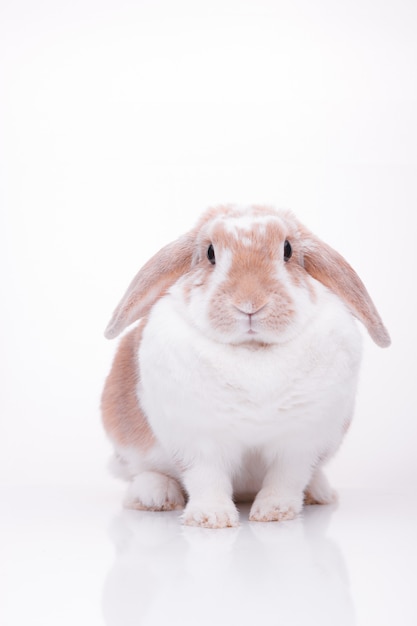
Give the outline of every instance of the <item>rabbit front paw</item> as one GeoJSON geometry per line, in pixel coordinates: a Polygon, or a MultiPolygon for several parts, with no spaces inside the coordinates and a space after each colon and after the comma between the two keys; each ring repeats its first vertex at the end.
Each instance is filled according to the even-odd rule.
{"type": "Polygon", "coordinates": [[[249,521],[264,522],[270,522],[291,520],[295,518],[302,509],[302,498],[298,497],[278,497],[274,494],[263,494],[260,492],[256,498],[252,506],[249,517],[249,521]]]}
{"type": "Polygon", "coordinates": [[[214,502],[204,503],[205,502],[194,503],[190,502],[186,507],[183,516],[183,524],[191,526],[196,526],[213,529],[218,529],[238,526],[239,522],[239,517],[238,512],[233,502],[227,503],[218,503],[214,502]]]}

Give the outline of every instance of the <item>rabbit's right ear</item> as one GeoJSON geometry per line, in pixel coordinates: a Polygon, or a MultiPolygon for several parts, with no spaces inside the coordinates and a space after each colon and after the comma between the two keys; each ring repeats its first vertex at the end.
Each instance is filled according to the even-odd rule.
{"type": "Polygon", "coordinates": [[[190,232],[164,247],[157,253],[141,268],[132,281],[114,313],[105,331],[105,337],[109,339],[115,338],[128,326],[148,313],[151,307],[159,297],[163,295],[176,280],[190,269],[191,265],[195,242],[195,232],[190,232]]]}

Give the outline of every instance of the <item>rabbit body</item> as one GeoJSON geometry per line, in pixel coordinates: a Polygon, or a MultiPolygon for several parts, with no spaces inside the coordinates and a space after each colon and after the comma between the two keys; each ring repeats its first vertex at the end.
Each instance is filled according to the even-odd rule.
{"type": "MultiPolygon", "coordinates": [[[[123,339],[130,348],[124,362],[130,376],[120,376],[120,363],[115,361],[103,395],[103,412],[106,429],[114,442],[119,468],[130,481],[126,506],[157,510],[181,508],[188,496],[183,518],[186,524],[217,528],[238,524],[237,500],[254,498],[250,516],[251,521],[278,521],[295,517],[302,509],[304,499],[319,503],[331,502],[335,496],[320,468],[337,451],[352,418],[361,354],[361,336],[348,303],[309,272],[287,278],[289,264],[280,263],[274,282],[263,289],[255,281],[245,288],[244,297],[237,298],[241,280],[235,280],[233,306],[239,313],[230,313],[232,307],[221,309],[231,293],[223,288],[227,275],[233,275],[233,264],[225,255],[217,261],[220,278],[207,283],[202,274],[208,271],[203,258],[194,260],[195,269],[175,279],[152,304],[138,328],[123,339]],[[274,313],[285,305],[285,311],[294,311],[286,324],[274,313]],[[254,301],[269,290],[274,296],[274,306],[269,306],[270,298],[254,301]],[[123,396],[130,398],[128,408],[123,405],[123,396]]],[[[282,237],[291,232],[295,249],[298,232],[287,227],[282,237]]],[[[258,268],[255,279],[262,284],[262,268],[258,268]]]]}

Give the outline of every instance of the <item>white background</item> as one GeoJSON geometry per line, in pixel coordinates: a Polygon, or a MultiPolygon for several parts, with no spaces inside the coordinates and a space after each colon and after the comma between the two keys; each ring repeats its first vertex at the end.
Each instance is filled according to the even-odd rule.
{"type": "Polygon", "coordinates": [[[36,510],[36,488],[75,489],[89,485],[118,507],[121,494],[104,470],[110,448],[100,428],[99,397],[116,345],[102,338],[108,319],[134,273],[155,251],[190,227],[206,207],[225,202],[264,203],[292,209],[303,222],[346,257],[366,284],[392,337],[392,348],[380,350],[365,336],[365,352],[354,424],[327,475],[339,489],[381,489],[415,498],[417,483],[416,335],[417,83],[417,4],[411,0],[332,2],[328,0],[249,1],[87,0],[3,0],[0,9],[0,199],[1,481],[6,489],[23,489],[36,510]]]}

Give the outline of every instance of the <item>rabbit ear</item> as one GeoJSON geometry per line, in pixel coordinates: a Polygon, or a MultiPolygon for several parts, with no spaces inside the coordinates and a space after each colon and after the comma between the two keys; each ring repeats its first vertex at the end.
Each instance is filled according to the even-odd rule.
{"type": "Polygon", "coordinates": [[[151,307],[160,296],[164,294],[175,281],[190,268],[193,254],[195,237],[193,232],[181,237],[163,248],[157,253],[141,268],[132,281],[114,313],[105,331],[105,337],[109,339],[115,338],[128,326],[148,313],[151,307]]]}
{"type": "Polygon", "coordinates": [[[364,324],[375,343],[382,347],[388,347],[391,342],[388,332],[384,326],[379,314],[364,285],[356,273],[342,256],[307,230],[302,227],[302,250],[304,267],[309,274],[327,287],[343,300],[350,310],[352,314],[364,324]]]}

